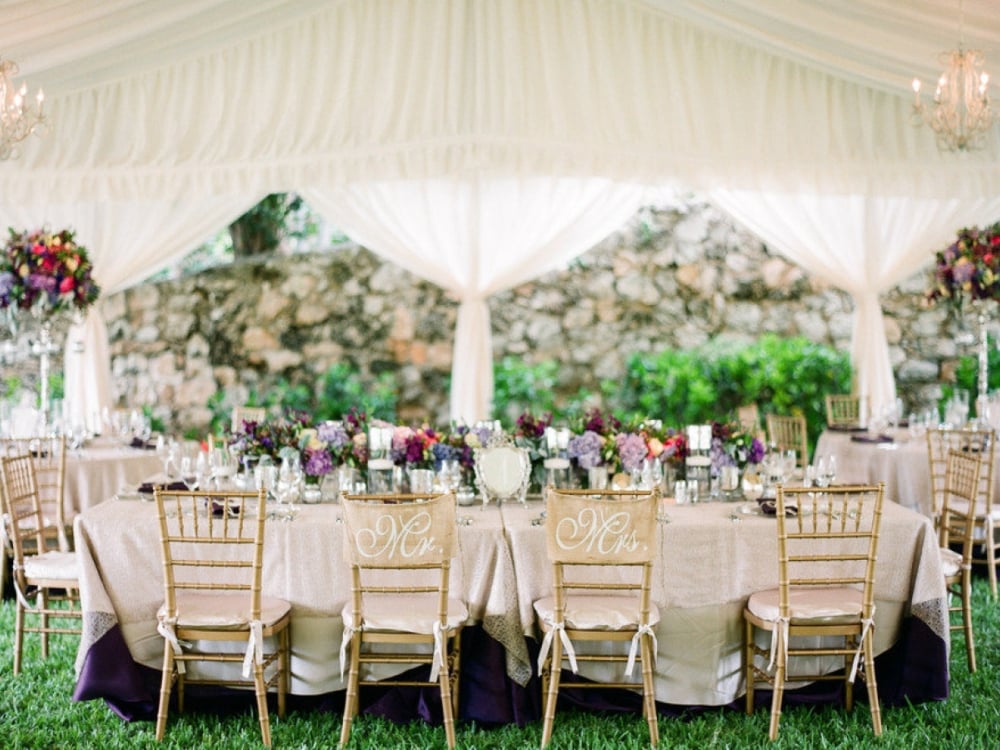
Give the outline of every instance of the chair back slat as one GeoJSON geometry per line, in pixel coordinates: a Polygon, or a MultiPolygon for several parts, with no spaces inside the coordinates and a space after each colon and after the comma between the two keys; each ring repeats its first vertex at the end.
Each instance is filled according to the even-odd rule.
{"type": "Polygon", "coordinates": [[[941,546],[946,547],[951,543],[957,543],[962,545],[963,565],[968,567],[971,563],[975,538],[976,504],[980,494],[981,474],[984,465],[981,456],[967,452],[951,450],[947,454],[946,473],[941,518],[941,546]]]}
{"type": "Polygon", "coordinates": [[[0,455],[29,455],[34,467],[35,483],[40,505],[45,534],[49,547],[55,546],[64,551],[69,551],[70,545],[66,531],[67,523],[65,488],[66,456],[65,436],[7,438],[0,441],[0,455]]]}
{"type": "Polygon", "coordinates": [[[159,520],[167,616],[176,617],[176,593],[182,590],[247,593],[247,611],[252,619],[259,618],[264,535],[266,520],[266,491],[240,492],[220,491],[206,492],[170,491],[158,487],[154,492],[159,520]]]}
{"type": "Polygon", "coordinates": [[[822,489],[799,487],[789,488],[779,485],[777,492],[777,508],[779,563],[779,607],[783,618],[789,615],[789,601],[796,589],[847,586],[858,588],[862,593],[863,608],[862,617],[870,617],[873,605],[873,583],[884,491],[884,485],[837,486],[822,489]]]}
{"type": "Polygon", "coordinates": [[[955,451],[973,456],[979,460],[980,468],[978,476],[976,501],[978,514],[988,516],[992,513],[993,497],[993,470],[995,454],[996,433],[991,429],[961,428],[963,429],[939,428],[927,430],[926,435],[931,481],[933,516],[940,532],[941,528],[940,521],[942,509],[945,503],[948,469],[948,459],[950,451],[955,451]]]}
{"type": "Polygon", "coordinates": [[[806,466],[809,462],[807,432],[807,423],[805,417],[800,415],[786,416],[767,414],[766,419],[767,435],[769,443],[773,444],[780,451],[792,450],[796,451],[796,464],[800,467],[806,466]]]}
{"type": "Polygon", "coordinates": [[[828,394],[825,398],[827,425],[835,427],[854,426],[859,426],[867,406],[867,398],[856,395],[846,394],[828,394]]]}
{"type": "Polygon", "coordinates": [[[455,553],[456,539],[456,519],[455,498],[452,493],[379,495],[349,494],[342,496],[344,531],[344,554],[351,569],[353,606],[363,622],[366,596],[418,595],[437,594],[437,608],[439,621],[444,624],[447,618],[451,560],[455,553]],[[390,583],[384,576],[391,571],[390,583]]]}
{"type": "Polygon", "coordinates": [[[0,490],[6,534],[12,550],[15,569],[22,569],[25,557],[30,554],[44,551],[44,521],[39,497],[34,462],[32,455],[26,454],[0,457],[0,490]]]}

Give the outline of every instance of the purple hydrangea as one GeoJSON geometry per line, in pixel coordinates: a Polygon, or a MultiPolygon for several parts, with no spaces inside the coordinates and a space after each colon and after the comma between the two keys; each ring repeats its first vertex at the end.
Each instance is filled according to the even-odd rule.
{"type": "Polygon", "coordinates": [[[324,449],[306,449],[306,460],[303,469],[304,473],[308,476],[322,476],[330,473],[333,469],[333,463],[329,452],[324,449]]]}
{"type": "Polygon", "coordinates": [[[55,277],[35,273],[31,273],[26,280],[27,287],[50,293],[54,293],[57,289],[57,281],[55,277]]]}
{"type": "Polygon", "coordinates": [[[647,455],[647,448],[646,443],[642,436],[635,433],[621,434],[616,435],[615,440],[622,466],[625,471],[630,473],[639,469],[647,455]]]}
{"type": "Polygon", "coordinates": [[[953,267],[953,278],[955,282],[960,284],[971,281],[976,271],[976,265],[963,258],[957,261],[953,267]]]}
{"type": "Polygon", "coordinates": [[[569,458],[577,460],[577,465],[583,469],[595,468],[603,463],[601,453],[603,446],[603,441],[598,433],[588,429],[583,434],[574,437],[568,442],[567,450],[569,458]]]}
{"type": "Polygon", "coordinates": [[[328,421],[320,424],[317,428],[317,438],[331,447],[338,450],[350,443],[350,439],[341,422],[328,421]]]}

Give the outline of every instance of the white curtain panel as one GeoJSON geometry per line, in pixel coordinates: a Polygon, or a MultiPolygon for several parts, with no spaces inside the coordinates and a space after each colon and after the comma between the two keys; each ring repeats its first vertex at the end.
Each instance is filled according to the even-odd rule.
{"type": "Polygon", "coordinates": [[[489,417],[493,392],[492,345],[488,297],[561,266],[619,228],[638,209],[643,193],[641,186],[594,178],[482,178],[364,183],[337,190],[303,190],[307,202],[357,241],[387,259],[454,294],[460,302],[454,344],[450,401],[451,419],[472,422],[489,417]]]}
{"type": "MultiPolygon", "coordinates": [[[[0,207],[0,221],[9,226],[31,229],[42,225],[54,230],[71,227],[75,232],[77,242],[87,248],[93,265],[93,274],[104,296],[123,290],[178,260],[241,214],[262,196],[251,194],[239,198],[227,197],[210,200],[181,199],[172,201],[57,203],[41,206],[0,207]]],[[[65,344],[64,369],[64,410],[70,425],[85,424],[92,430],[98,430],[101,411],[114,403],[106,325],[97,306],[92,306],[81,324],[71,326],[65,344]]]]}
{"type": "MultiPolygon", "coordinates": [[[[165,194],[195,197],[284,190],[307,184],[325,188],[371,180],[410,180],[468,174],[603,176],[623,181],[677,179],[693,186],[816,192],[821,184],[844,192],[972,198],[1000,193],[1000,136],[972,160],[938,152],[930,129],[913,127],[908,82],[863,84],[882,60],[924,56],[904,45],[926,42],[926,65],[915,71],[931,81],[940,46],[920,32],[921,11],[890,10],[884,0],[844,0],[833,12],[822,3],[767,0],[757,12],[752,2],[604,0],[355,0],[290,2],[284,16],[275,0],[187,0],[166,6],[145,0],[115,0],[115,15],[104,16],[92,2],[16,3],[0,30],[0,49],[21,63],[24,78],[48,88],[52,133],[25,143],[23,157],[0,170],[0,200],[40,202],[59,194],[66,200],[156,200],[165,194]],[[858,30],[849,40],[873,39],[866,54],[837,56],[831,30],[858,30]],[[821,45],[811,58],[802,47],[799,25],[781,18],[800,17],[800,7],[813,24],[807,37],[821,45]],[[865,76],[854,70],[853,60],[865,60],[865,76]]],[[[937,3],[925,26],[949,16],[937,3]]]]}
{"type": "Polygon", "coordinates": [[[879,295],[926,265],[935,252],[948,244],[962,226],[996,221],[1000,216],[1000,198],[969,201],[956,199],[940,200],[855,195],[823,195],[717,190],[710,192],[710,199],[777,251],[816,277],[850,293],[855,303],[851,358],[860,395],[867,396],[874,411],[894,402],[896,391],[879,295]]]}

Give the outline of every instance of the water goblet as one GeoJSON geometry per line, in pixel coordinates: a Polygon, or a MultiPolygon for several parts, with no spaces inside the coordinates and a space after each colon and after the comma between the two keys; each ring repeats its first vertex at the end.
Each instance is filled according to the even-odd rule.
{"type": "Polygon", "coordinates": [[[827,457],[824,480],[827,483],[823,486],[830,486],[835,483],[837,470],[835,455],[832,454],[827,457]]]}
{"type": "Polygon", "coordinates": [[[186,455],[180,459],[180,477],[186,488],[190,491],[196,490],[200,482],[200,476],[197,461],[190,456],[186,455]]]}
{"type": "Polygon", "coordinates": [[[816,462],[815,469],[815,480],[818,487],[824,488],[829,486],[829,481],[827,461],[824,457],[819,457],[816,462]]]}

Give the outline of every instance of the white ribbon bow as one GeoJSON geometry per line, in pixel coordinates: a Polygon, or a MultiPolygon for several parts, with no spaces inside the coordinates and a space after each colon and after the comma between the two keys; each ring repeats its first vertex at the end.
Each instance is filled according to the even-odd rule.
{"type": "Polygon", "coordinates": [[[249,629],[250,633],[246,650],[243,662],[243,678],[249,677],[254,665],[260,665],[263,661],[263,625],[261,620],[254,620],[249,623],[249,629]]]}
{"type": "Polygon", "coordinates": [[[552,645],[552,640],[557,632],[566,652],[566,656],[570,663],[571,669],[575,675],[578,671],[578,667],[574,650],[571,642],[565,631],[565,623],[561,622],[550,624],[550,628],[544,637],[541,646],[538,659],[538,669],[541,673],[546,658],[552,645]]]}
{"type": "MultiPolygon", "coordinates": [[[[789,623],[790,621],[788,617],[778,617],[774,622],[775,627],[772,630],[771,637],[770,656],[770,660],[768,664],[768,671],[773,669],[779,647],[784,646],[787,650],[787,646],[789,639],[789,623]]],[[[786,665],[787,663],[787,652],[786,654],[786,665]]]]}
{"type": "Polygon", "coordinates": [[[343,631],[340,649],[340,675],[341,681],[343,681],[347,657],[347,648],[350,644],[355,634],[361,632],[362,627],[345,626],[343,631]]]}
{"type": "Polygon", "coordinates": [[[625,675],[631,677],[636,662],[641,636],[648,635],[652,638],[652,647],[653,662],[655,663],[658,644],[655,632],[649,624],[641,624],[632,638],[625,670],[625,675]]]}
{"type": "MultiPolygon", "coordinates": [[[[863,651],[865,639],[870,629],[874,628],[874,623],[873,618],[862,618],[861,622],[863,626],[861,636],[859,640],[859,644],[854,656],[852,667],[849,679],[849,683],[854,683],[859,664],[860,659],[863,651]]],[[[874,606],[872,613],[874,617],[874,606]]]]}
{"type": "MultiPolygon", "coordinates": [[[[156,630],[171,646],[175,656],[182,656],[182,646],[188,648],[191,646],[190,642],[178,640],[176,633],[176,618],[170,618],[158,621],[156,630]]],[[[175,660],[177,671],[180,675],[186,673],[186,665],[184,661],[179,660],[175,660]]]]}
{"type": "Polygon", "coordinates": [[[447,630],[447,626],[442,626],[439,621],[434,621],[432,628],[434,643],[434,647],[429,681],[433,682],[438,680],[444,657],[445,648],[444,643],[444,635],[447,630]]]}

